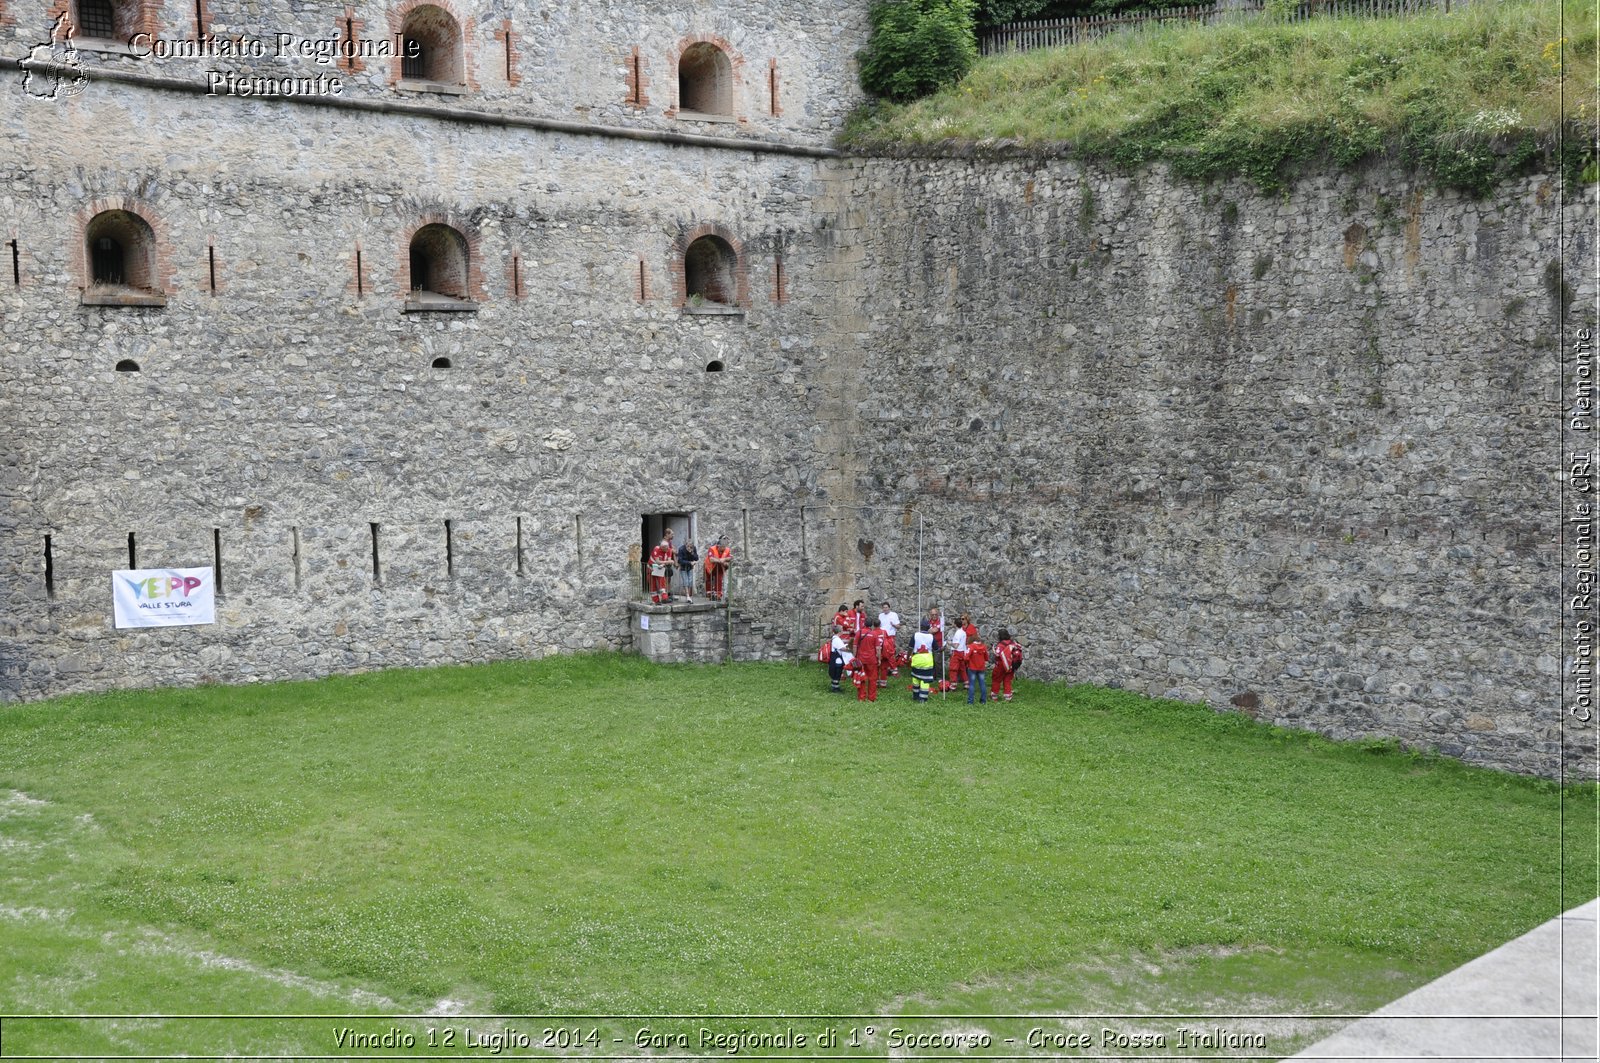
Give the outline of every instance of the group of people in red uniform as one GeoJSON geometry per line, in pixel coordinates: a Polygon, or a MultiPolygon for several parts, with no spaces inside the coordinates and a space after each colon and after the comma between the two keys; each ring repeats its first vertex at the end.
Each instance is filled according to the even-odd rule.
{"type": "Polygon", "coordinates": [[[686,601],[692,603],[694,599],[696,566],[701,565],[703,576],[703,591],[710,601],[724,600],[726,574],[732,562],[732,554],[724,536],[719,537],[707,550],[703,563],[692,541],[687,541],[677,548],[673,545],[674,531],[667,529],[660,543],[651,550],[648,559],[648,586],[652,603],[663,604],[673,601],[672,585],[676,576],[686,601]]]}
{"type": "Polygon", "coordinates": [[[1023,650],[1003,627],[992,650],[980,639],[978,630],[967,615],[958,616],[948,631],[940,609],[932,608],[913,636],[909,654],[900,650],[896,639],[902,620],[887,600],[877,618],[868,618],[859,598],[850,607],[841,603],[832,620],[833,637],[819,649],[819,659],[829,664],[832,691],[842,692],[841,680],[848,674],[857,690],[858,701],[877,701],[877,691],[909,664],[912,671],[912,692],[917,701],[925,701],[933,688],[946,693],[966,687],[969,703],[987,703],[991,691],[996,699],[1013,700],[1013,680],[1022,663],[1023,650]]]}

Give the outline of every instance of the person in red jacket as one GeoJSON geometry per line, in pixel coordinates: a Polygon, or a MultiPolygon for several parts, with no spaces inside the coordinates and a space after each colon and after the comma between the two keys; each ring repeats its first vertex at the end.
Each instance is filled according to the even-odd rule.
{"type": "Polygon", "coordinates": [[[659,604],[670,600],[670,581],[676,558],[676,553],[667,537],[651,550],[649,558],[649,585],[652,602],[659,604]]]}
{"type": "Polygon", "coordinates": [[[871,620],[857,641],[856,658],[865,673],[864,687],[858,689],[858,700],[876,701],[882,670],[881,656],[883,649],[882,633],[875,620],[871,620]]]}
{"type": "Polygon", "coordinates": [[[987,671],[989,663],[989,649],[978,637],[975,628],[967,644],[968,705],[973,704],[975,691],[978,695],[978,701],[983,704],[987,704],[987,671]]]}
{"type": "Polygon", "coordinates": [[[1008,702],[1012,700],[1012,682],[1017,668],[1020,664],[1022,653],[1020,646],[1012,639],[1008,630],[1003,628],[998,631],[998,641],[994,649],[994,666],[991,687],[991,692],[998,698],[1002,698],[1008,702]]]}

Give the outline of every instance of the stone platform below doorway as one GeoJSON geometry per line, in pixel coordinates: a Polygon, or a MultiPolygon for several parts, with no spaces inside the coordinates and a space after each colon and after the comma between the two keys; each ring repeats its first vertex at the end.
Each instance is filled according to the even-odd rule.
{"type": "Polygon", "coordinates": [[[660,663],[721,663],[730,661],[788,660],[792,649],[765,624],[751,621],[737,609],[729,610],[724,603],[704,601],[655,604],[648,601],[633,601],[628,604],[632,650],[648,659],[660,663]]]}

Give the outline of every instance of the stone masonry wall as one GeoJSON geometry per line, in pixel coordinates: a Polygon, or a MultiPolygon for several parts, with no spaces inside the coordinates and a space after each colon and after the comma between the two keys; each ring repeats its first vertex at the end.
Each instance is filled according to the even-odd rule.
{"type": "MultiPolygon", "coordinates": [[[[1130,179],[1057,161],[862,161],[842,169],[840,241],[862,262],[863,281],[842,313],[860,333],[863,388],[852,397],[854,497],[840,535],[839,597],[892,595],[904,613],[915,608],[918,532],[922,528],[924,602],[972,612],[985,636],[1006,625],[1030,650],[1028,671],[1208,703],[1340,737],[1384,736],[1481,763],[1552,775],[1558,762],[1560,560],[1554,540],[1560,430],[1557,357],[1559,195],[1552,178],[1535,177],[1475,202],[1384,171],[1307,180],[1279,198],[1237,184],[1201,188],[1150,172],[1130,179]]],[[[1568,202],[1574,223],[1565,270],[1575,315],[1594,305],[1592,206],[1568,202]]],[[[1573,762],[1592,773],[1593,731],[1569,736],[1573,762]]]]}
{"type": "MultiPolygon", "coordinates": [[[[83,92],[0,106],[0,270],[0,390],[9,405],[0,430],[0,699],[127,686],[266,679],[629,645],[643,514],[695,511],[703,537],[726,532],[735,548],[734,599],[754,644],[806,648],[838,599],[893,597],[903,615],[934,601],[1020,636],[1034,677],[1086,680],[1205,702],[1341,737],[1379,736],[1522,772],[1558,772],[1558,315],[1567,282],[1574,316],[1594,305],[1592,206],[1569,200],[1564,280],[1555,181],[1534,176],[1480,203],[1384,170],[1304,181],[1280,197],[1043,159],[833,159],[827,141],[858,97],[853,62],[866,33],[865,5],[595,3],[472,7],[447,2],[464,29],[461,86],[404,86],[386,60],[331,69],[270,59],[219,64],[265,75],[338,73],[355,107],[194,94],[208,60],[146,60],[85,47],[83,92]],[[219,623],[209,627],[121,633],[110,626],[109,573],[123,567],[203,566],[221,561],[219,623]],[[86,223],[106,209],[133,210],[152,225],[163,307],[84,305],[86,223]],[[465,238],[472,311],[407,313],[410,235],[439,222],[465,238]],[[676,56],[707,41],[733,57],[732,116],[710,120],[677,116],[676,56]],[[738,251],[733,312],[685,303],[684,247],[709,232],[738,251]],[[684,141],[683,134],[743,139],[739,147],[684,141]]],[[[412,7],[205,3],[198,7],[212,34],[383,37],[412,7]]],[[[0,0],[0,41],[18,56],[41,42],[65,0],[0,0]]],[[[194,36],[190,8],[141,1],[137,12],[166,38],[194,36]]],[[[1570,764],[1592,771],[1593,732],[1568,733],[1570,764]]]]}
{"type": "Polygon", "coordinates": [[[0,629],[0,692],[9,699],[113,686],[291,677],[360,668],[477,660],[627,644],[625,600],[637,593],[641,514],[694,510],[704,534],[728,533],[737,555],[734,590],[741,606],[791,617],[808,567],[804,507],[817,497],[812,408],[829,358],[814,342],[834,298],[815,231],[816,160],[324,110],[280,101],[223,100],[156,92],[92,80],[84,96],[0,111],[7,141],[28,147],[0,163],[0,217],[19,247],[20,285],[0,284],[0,388],[13,412],[0,425],[7,463],[0,489],[0,567],[7,589],[0,629]],[[131,532],[140,567],[211,565],[221,541],[223,597],[215,627],[132,632],[110,628],[109,572],[128,565],[131,532]],[[84,222],[102,206],[135,208],[154,228],[168,305],[158,308],[82,306],[84,222]],[[476,312],[406,313],[409,233],[435,219],[458,227],[471,244],[476,312]],[[739,242],[747,300],[737,313],[697,313],[673,284],[684,235],[711,225],[739,242]]]}
{"type": "MultiPolygon", "coordinates": [[[[499,113],[624,127],[815,144],[831,137],[860,98],[855,59],[867,36],[867,4],[777,4],[759,0],[721,0],[688,4],[646,0],[588,0],[582,3],[522,2],[515,0],[356,0],[335,4],[240,3],[234,0],[191,3],[115,0],[147,12],[131,22],[165,42],[195,41],[197,9],[204,11],[207,37],[261,43],[267,54],[166,54],[140,40],[136,48],[105,48],[81,40],[80,59],[92,77],[106,67],[204,84],[207,70],[275,77],[337,76],[345,98],[434,104],[499,113]],[[402,28],[406,14],[423,2],[447,11],[459,27],[463,67],[460,84],[409,85],[401,83],[398,61],[380,57],[350,59],[316,52],[318,41],[385,41],[402,28]],[[690,119],[678,113],[678,57],[685,48],[703,40],[725,50],[732,66],[732,115],[690,119]],[[279,34],[292,39],[288,50],[279,50],[279,34]]],[[[21,57],[50,40],[53,20],[70,6],[70,0],[0,0],[0,54],[21,57]]],[[[618,172],[613,179],[621,185],[649,175],[618,172]]]]}

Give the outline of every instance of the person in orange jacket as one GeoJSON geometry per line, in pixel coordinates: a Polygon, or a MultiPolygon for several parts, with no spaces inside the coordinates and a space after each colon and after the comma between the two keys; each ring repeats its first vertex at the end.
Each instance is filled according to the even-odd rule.
{"type": "Polygon", "coordinates": [[[967,647],[968,705],[973,704],[975,691],[977,693],[979,703],[986,704],[988,699],[986,679],[989,662],[989,650],[977,635],[975,630],[968,640],[967,647]]]}
{"type": "Polygon", "coordinates": [[[1012,639],[1008,630],[1003,628],[998,631],[998,641],[994,649],[994,666],[991,687],[991,691],[997,699],[1002,698],[1008,702],[1012,700],[1012,680],[1022,660],[1022,648],[1012,639]]]}
{"type": "Polygon", "coordinates": [[[708,597],[713,600],[721,600],[725,598],[725,576],[731,561],[731,550],[726,544],[726,536],[721,536],[707,550],[704,563],[705,589],[708,597]]]}

